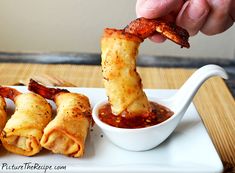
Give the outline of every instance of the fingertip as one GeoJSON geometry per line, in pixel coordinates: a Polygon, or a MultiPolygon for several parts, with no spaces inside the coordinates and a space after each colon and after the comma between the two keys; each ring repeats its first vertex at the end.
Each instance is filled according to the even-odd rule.
{"type": "Polygon", "coordinates": [[[150,9],[151,3],[148,2],[144,0],[137,0],[136,7],[136,14],[139,19],[139,17],[154,18],[155,14],[152,13],[156,13],[154,11],[150,9]]]}
{"type": "Polygon", "coordinates": [[[148,38],[150,39],[150,40],[156,43],[163,43],[166,39],[166,38],[159,34],[156,34],[148,38]]]}
{"type": "Polygon", "coordinates": [[[145,6],[139,6],[141,7],[136,7],[136,14],[138,18],[140,17],[144,17],[150,19],[152,19],[160,17],[160,16],[157,10],[153,9],[149,9],[144,7],[145,6]]]}
{"type": "Polygon", "coordinates": [[[143,12],[139,12],[142,10],[140,10],[142,6],[143,2],[143,0],[137,0],[136,3],[136,7],[135,11],[136,9],[136,14],[137,18],[141,17],[142,16],[141,13],[143,12]]]}
{"type": "Polygon", "coordinates": [[[179,5],[178,1],[174,0],[156,0],[137,0],[136,7],[136,13],[137,17],[143,17],[153,19],[151,18],[156,18],[161,17],[166,15],[172,11],[176,11],[179,6],[179,5]]]}

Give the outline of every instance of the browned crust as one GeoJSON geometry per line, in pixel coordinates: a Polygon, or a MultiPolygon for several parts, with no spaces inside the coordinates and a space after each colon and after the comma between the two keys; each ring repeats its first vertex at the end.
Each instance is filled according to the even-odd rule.
{"type": "Polygon", "coordinates": [[[190,46],[189,42],[188,41],[189,37],[189,33],[184,29],[178,26],[171,22],[157,21],[157,24],[156,31],[167,38],[176,43],[182,46],[183,47],[189,48],[190,46]]]}
{"type": "Polygon", "coordinates": [[[112,28],[108,28],[104,29],[103,39],[104,38],[109,38],[113,37],[121,39],[123,39],[136,42],[144,42],[142,41],[144,40],[139,37],[130,33],[126,32],[124,31],[126,30],[120,30],[112,28]]]}
{"type": "Polygon", "coordinates": [[[189,48],[190,46],[188,42],[189,35],[187,31],[187,30],[184,29],[178,26],[174,23],[165,21],[161,19],[147,19],[142,17],[132,21],[129,25],[125,27],[124,32],[132,34],[144,40],[145,39],[150,36],[151,36],[156,33],[158,33],[178,44],[182,46],[180,47],[184,47],[189,48]]]}
{"type": "Polygon", "coordinates": [[[156,29],[157,21],[152,19],[139,18],[135,20],[134,20],[128,25],[124,28],[124,30],[126,33],[130,33],[139,37],[140,38],[145,39],[150,36],[154,34],[155,32],[156,34],[156,29]]]}

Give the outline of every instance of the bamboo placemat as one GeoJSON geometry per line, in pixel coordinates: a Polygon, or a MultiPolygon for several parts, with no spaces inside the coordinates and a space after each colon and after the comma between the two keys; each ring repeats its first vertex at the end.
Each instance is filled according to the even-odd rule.
{"type": "MultiPolygon", "coordinates": [[[[196,106],[218,152],[224,164],[228,169],[228,171],[234,171],[235,163],[235,104],[234,99],[223,80],[216,77],[210,79],[201,87],[194,100],[196,106]]],[[[0,85],[12,85],[17,83],[20,81],[24,81],[30,78],[30,77],[45,74],[68,82],[80,87],[103,87],[102,81],[101,68],[98,66],[66,65],[50,65],[28,64],[16,64],[2,63],[0,66],[0,85]]],[[[139,66],[138,71],[142,78],[144,88],[171,89],[179,88],[193,72],[195,69],[155,68],[140,68],[139,66]]]]}

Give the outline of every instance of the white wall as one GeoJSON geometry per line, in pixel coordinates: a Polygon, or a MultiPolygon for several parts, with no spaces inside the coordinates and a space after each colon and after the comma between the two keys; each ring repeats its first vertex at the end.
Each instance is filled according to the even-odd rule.
{"type": "MultiPolygon", "coordinates": [[[[121,28],[128,24],[131,20],[135,18],[135,0],[50,0],[0,0],[0,51],[7,51],[14,52],[18,51],[23,52],[53,52],[57,51],[62,52],[85,52],[100,53],[100,38],[104,27],[114,27],[121,28]]],[[[197,36],[190,38],[191,45],[191,49],[180,49],[180,47],[168,41],[163,44],[154,44],[149,41],[145,41],[140,50],[140,54],[159,55],[168,55],[189,57],[229,58],[231,59],[235,57],[235,26],[234,26],[223,34],[209,37],[199,33],[197,36]]]]}

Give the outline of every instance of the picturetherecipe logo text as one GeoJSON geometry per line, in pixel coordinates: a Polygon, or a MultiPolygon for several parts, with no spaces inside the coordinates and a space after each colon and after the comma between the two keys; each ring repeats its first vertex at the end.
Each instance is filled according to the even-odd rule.
{"type": "Polygon", "coordinates": [[[64,165],[48,165],[36,163],[30,162],[24,162],[26,163],[19,164],[15,164],[1,163],[1,170],[4,171],[11,171],[9,172],[17,171],[15,172],[20,171],[33,171],[40,172],[38,171],[42,172],[41,171],[45,173],[48,171],[61,171],[66,170],[66,166],[64,165]]]}

